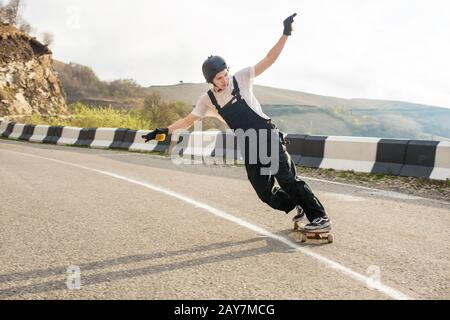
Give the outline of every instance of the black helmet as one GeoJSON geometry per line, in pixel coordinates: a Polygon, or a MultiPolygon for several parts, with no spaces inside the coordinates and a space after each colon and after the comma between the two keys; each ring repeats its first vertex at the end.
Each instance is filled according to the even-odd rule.
{"type": "Polygon", "coordinates": [[[228,69],[227,63],[226,62],[222,57],[218,56],[210,56],[203,64],[202,68],[204,77],[208,83],[212,83],[215,76],[220,72],[224,70],[228,69]]]}

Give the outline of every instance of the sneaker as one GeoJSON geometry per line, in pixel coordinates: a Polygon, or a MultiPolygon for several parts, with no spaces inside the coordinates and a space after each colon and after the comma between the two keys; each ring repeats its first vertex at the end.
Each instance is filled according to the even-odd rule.
{"type": "Polygon", "coordinates": [[[292,221],[295,222],[300,222],[305,220],[306,218],[305,212],[304,212],[303,208],[299,205],[296,206],[297,212],[297,214],[293,217],[292,221]]]}
{"type": "Polygon", "coordinates": [[[324,216],[326,217],[320,217],[315,219],[310,223],[306,225],[305,226],[303,229],[308,231],[309,230],[313,231],[317,230],[326,229],[331,229],[331,223],[328,217],[324,216]]]}

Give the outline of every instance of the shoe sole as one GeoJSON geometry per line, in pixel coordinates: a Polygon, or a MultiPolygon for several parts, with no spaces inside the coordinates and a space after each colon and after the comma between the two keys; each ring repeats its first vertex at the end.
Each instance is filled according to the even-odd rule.
{"type": "Polygon", "coordinates": [[[331,229],[331,224],[329,224],[329,225],[317,227],[318,228],[305,228],[304,226],[303,230],[308,231],[331,231],[332,227],[331,229]]]}

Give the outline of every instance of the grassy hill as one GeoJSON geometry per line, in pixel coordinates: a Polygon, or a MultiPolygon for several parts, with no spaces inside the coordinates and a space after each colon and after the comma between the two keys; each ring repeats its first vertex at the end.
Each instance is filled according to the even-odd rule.
{"type": "Polygon", "coordinates": [[[405,109],[394,109],[390,110],[372,109],[370,111],[351,108],[337,107],[285,106],[267,106],[262,107],[268,116],[273,118],[282,131],[293,133],[301,132],[318,135],[339,135],[390,138],[420,139],[431,140],[450,140],[450,134],[448,125],[450,118],[450,110],[430,107],[415,110],[405,109]]]}
{"type": "MultiPolygon", "coordinates": [[[[385,138],[424,139],[431,140],[450,140],[450,109],[399,101],[360,99],[347,99],[311,94],[297,91],[254,85],[254,92],[266,114],[272,118],[282,131],[290,133],[306,133],[320,135],[334,135],[365,136],[385,138]]],[[[189,83],[169,86],[153,86],[146,89],[149,94],[158,91],[164,99],[182,101],[194,105],[200,95],[210,88],[207,84],[193,84],[189,83]]]]}

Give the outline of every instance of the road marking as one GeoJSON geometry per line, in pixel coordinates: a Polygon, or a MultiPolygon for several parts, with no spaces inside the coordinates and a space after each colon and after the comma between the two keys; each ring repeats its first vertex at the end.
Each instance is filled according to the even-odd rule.
{"type": "Polygon", "coordinates": [[[373,188],[356,185],[349,184],[321,179],[304,176],[298,176],[302,179],[332,184],[348,187],[364,190],[366,190],[365,194],[370,195],[377,195],[386,197],[393,198],[408,200],[423,200],[437,203],[446,205],[450,205],[450,202],[443,201],[430,198],[426,198],[417,196],[410,195],[393,191],[389,191],[373,188]],[[375,191],[375,194],[371,193],[375,191]]]}
{"type": "Polygon", "coordinates": [[[323,190],[322,194],[329,197],[333,198],[339,201],[352,202],[361,202],[366,200],[364,198],[351,195],[344,194],[331,192],[324,192],[323,190]]]}
{"type": "Polygon", "coordinates": [[[403,293],[380,282],[374,282],[372,278],[366,276],[359,273],[332,260],[305,248],[284,237],[275,234],[267,230],[252,223],[221,210],[195,200],[182,194],[143,181],[139,181],[131,178],[110,172],[96,169],[68,162],[64,161],[40,156],[14,151],[4,149],[0,151],[5,151],[18,154],[25,156],[51,161],[62,164],[79,168],[98,173],[124,181],[141,186],[154,191],[159,192],[178,199],[209,212],[216,216],[232,222],[262,235],[269,237],[286,245],[293,249],[311,257],[323,263],[329,267],[338,271],[366,285],[371,282],[371,287],[394,299],[401,300],[410,300],[412,298],[403,293]]]}
{"type": "MultiPolygon", "coordinates": [[[[308,177],[306,176],[299,176],[300,178],[310,180],[312,181],[323,182],[338,185],[350,187],[352,187],[364,190],[382,192],[386,192],[386,191],[374,188],[366,187],[357,185],[353,185],[344,183],[321,179],[308,177]]],[[[410,196],[405,194],[401,194],[401,195],[411,197],[415,199],[422,199],[424,198],[414,196],[410,196]]],[[[396,193],[394,192],[389,192],[392,193],[396,193]]]]}

